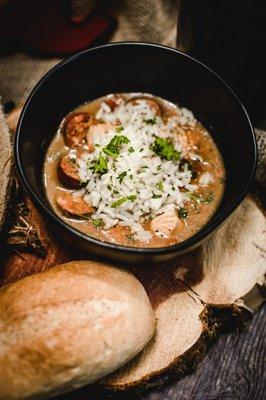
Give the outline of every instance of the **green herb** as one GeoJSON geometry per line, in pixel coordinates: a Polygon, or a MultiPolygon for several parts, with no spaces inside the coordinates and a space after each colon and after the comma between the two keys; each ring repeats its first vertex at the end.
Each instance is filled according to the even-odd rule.
{"type": "Polygon", "coordinates": [[[129,147],[129,150],[128,148],[129,153],[131,153],[135,152],[134,148],[133,147],[129,147]]]}
{"type": "Polygon", "coordinates": [[[212,193],[211,193],[205,198],[204,202],[207,204],[211,203],[212,202],[214,198],[214,194],[212,193]]]}
{"type": "Polygon", "coordinates": [[[108,190],[110,190],[111,192],[112,188],[112,185],[108,184],[107,186],[108,190]]]}
{"type": "Polygon", "coordinates": [[[131,195],[126,198],[131,201],[132,201],[136,200],[137,196],[135,195],[131,195]]]}
{"type": "Polygon", "coordinates": [[[119,179],[120,185],[127,174],[127,171],[124,171],[118,175],[117,179],[119,179]]]}
{"type": "Polygon", "coordinates": [[[134,243],[135,241],[134,235],[132,234],[126,234],[125,236],[129,241],[134,243]]]}
{"type": "Polygon", "coordinates": [[[98,159],[94,165],[93,169],[95,173],[104,174],[108,172],[108,167],[106,159],[101,155],[100,155],[98,159]]]}
{"type": "Polygon", "coordinates": [[[160,198],[163,196],[161,195],[157,195],[153,194],[152,198],[155,199],[160,198]]]}
{"type": "Polygon", "coordinates": [[[175,191],[175,187],[173,186],[172,185],[172,190],[175,191]]]}
{"type": "Polygon", "coordinates": [[[187,212],[184,208],[181,207],[178,212],[178,214],[179,218],[183,219],[187,218],[188,214],[188,210],[187,212]]]}
{"type": "Polygon", "coordinates": [[[142,166],[139,168],[143,169],[147,169],[149,167],[147,166],[142,166]]]}
{"type": "Polygon", "coordinates": [[[155,117],[152,119],[146,119],[143,121],[147,124],[151,125],[155,125],[156,123],[156,118],[155,117]]]}
{"type": "Polygon", "coordinates": [[[153,152],[159,156],[162,160],[165,159],[169,161],[176,161],[180,159],[180,153],[176,150],[175,149],[172,141],[168,137],[167,139],[156,137],[155,141],[154,142],[150,147],[153,152]]]}
{"type": "Polygon", "coordinates": [[[157,169],[158,171],[162,169],[161,168],[162,165],[161,164],[157,166],[157,169]]]}
{"type": "Polygon", "coordinates": [[[115,190],[112,192],[115,194],[119,194],[119,191],[115,190]]]}
{"type": "MultiPolygon", "coordinates": [[[[90,162],[88,159],[86,163],[86,168],[90,170],[91,168],[92,170],[90,163],[90,162]]],[[[94,168],[94,167],[93,166],[93,168],[94,168]]]]}
{"type": "Polygon", "coordinates": [[[118,200],[111,203],[111,207],[114,208],[118,207],[119,206],[128,200],[127,197],[123,197],[119,199],[118,200]]]}
{"type": "Polygon", "coordinates": [[[163,189],[163,183],[162,182],[158,182],[156,185],[157,188],[162,191],[163,189]]]}
{"type": "Polygon", "coordinates": [[[123,144],[127,144],[131,141],[125,136],[121,135],[122,136],[115,135],[111,140],[107,146],[102,149],[104,153],[110,156],[115,158],[119,155],[119,151],[122,145],[123,144]]]}
{"type": "Polygon", "coordinates": [[[144,148],[142,148],[138,151],[140,152],[143,152],[144,148]]]}
{"type": "Polygon", "coordinates": [[[116,128],[116,132],[118,133],[124,130],[125,129],[121,126],[117,127],[116,128]]]}
{"type": "Polygon", "coordinates": [[[133,178],[133,174],[130,174],[129,177],[132,181],[133,178]]]}
{"type": "Polygon", "coordinates": [[[204,199],[200,196],[196,194],[190,192],[186,192],[187,195],[193,200],[197,201],[199,203],[203,203],[208,204],[212,202],[214,198],[214,197],[213,193],[211,193],[204,199]]]}
{"type": "Polygon", "coordinates": [[[100,148],[100,145],[99,144],[95,144],[95,148],[96,147],[100,148]]]}
{"type": "Polygon", "coordinates": [[[202,202],[202,197],[196,194],[189,192],[184,193],[189,196],[191,200],[197,201],[198,202],[202,202]]]}
{"type": "Polygon", "coordinates": [[[93,219],[92,222],[93,225],[97,228],[101,226],[102,224],[102,219],[93,219]]]}
{"type": "Polygon", "coordinates": [[[112,208],[115,208],[119,206],[125,202],[129,200],[132,201],[136,200],[137,196],[135,195],[129,195],[131,196],[123,197],[121,198],[116,201],[112,202],[111,205],[112,208]]]}

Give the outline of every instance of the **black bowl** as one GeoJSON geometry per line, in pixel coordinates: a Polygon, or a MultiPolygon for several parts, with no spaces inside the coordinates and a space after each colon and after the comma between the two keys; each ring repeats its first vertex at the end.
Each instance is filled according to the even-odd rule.
{"type": "Polygon", "coordinates": [[[133,263],[164,262],[198,246],[203,240],[225,221],[240,203],[247,193],[256,165],[257,154],[255,138],[251,123],[245,110],[236,96],[223,80],[206,66],[180,51],[154,44],[138,43],[116,43],[85,50],[63,61],[46,74],[33,90],[25,105],[20,118],[16,135],[15,150],[16,163],[20,178],[26,190],[37,207],[67,241],[80,249],[85,250],[95,256],[113,261],[133,263]],[[227,175],[224,195],[217,211],[206,225],[197,233],[186,241],[169,247],[144,249],[128,247],[102,242],[81,233],[65,223],[52,210],[47,200],[42,183],[43,162],[46,150],[62,118],[72,109],[86,101],[114,92],[145,92],[157,95],[191,109],[199,120],[210,130],[223,157],[227,175]]]}

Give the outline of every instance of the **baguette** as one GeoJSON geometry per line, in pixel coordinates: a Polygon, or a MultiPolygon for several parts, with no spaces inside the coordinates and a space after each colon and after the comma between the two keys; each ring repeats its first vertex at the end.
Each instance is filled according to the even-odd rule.
{"type": "Polygon", "coordinates": [[[128,272],[97,262],[78,261],[56,266],[44,272],[27,277],[13,284],[0,289],[0,400],[42,399],[69,391],[92,382],[112,372],[127,362],[143,349],[154,333],[155,323],[153,311],[146,293],[140,282],[128,272]]]}

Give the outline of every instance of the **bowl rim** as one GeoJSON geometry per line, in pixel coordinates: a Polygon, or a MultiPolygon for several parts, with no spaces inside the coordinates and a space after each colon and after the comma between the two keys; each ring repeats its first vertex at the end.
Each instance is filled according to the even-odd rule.
{"type": "Polygon", "coordinates": [[[139,253],[149,255],[182,252],[191,247],[195,246],[217,229],[232,213],[239,205],[246,196],[251,182],[255,173],[258,155],[256,137],[248,113],[238,97],[235,93],[219,74],[215,72],[208,66],[189,55],[177,49],[159,44],[147,42],[122,41],[120,42],[110,43],[88,48],[68,57],[57,64],[46,73],[33,88],[24,105],[18,121],[14,143],[15,163],[21,182],[35,205],[43,211],[47,217],[67,231],[71,234],[80,238],[97,246],[108,248],[117,251],[126,252],[132,254],[137,254],[139,253]],[[202,69],[206,71],[218,81],[235,101],[244,114],[249,125],[253,146],[253,154],[252,167],[243,184],[241,189],[234,199],[223,209],[211,218],[211,223],[207,222],[197,233],[182,242],[170,246],[158,247],[135,247],[116,244],[102,241],[79,231],[64,221],[50,208],[45,205],[39,196],[31,186],[23,169],[20,154],[20,143],[22,139],[21,131],[24,115],[30,106],[31,100],[38,91],[53,74],[67,64],[77,60],[85,54],[100,51],[106,48],[115,47],[122,47],[124,46],[133,47],[144,46],[172,52],[186,58],[191,62],[197,65],[202,69]]]}

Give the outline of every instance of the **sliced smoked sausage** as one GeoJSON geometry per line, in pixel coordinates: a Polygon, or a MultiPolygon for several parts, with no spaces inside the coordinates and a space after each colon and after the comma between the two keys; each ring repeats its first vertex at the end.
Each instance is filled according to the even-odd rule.
{"type": "Polygon", "coordinates": [[[76,165],[75,159],[69,152],[61,157],[60,161],[58,165],[58,177],[60,181],[64,186],[75,189],[79,187],[81,183],[80,177],[79,176],[77,164],[76,165]]]}
{"type": "Polygon", "coordinates": [[[83,197],[75,195],[71,192],[60,192],[56,197],[56,201],[59,207],[64,211],[72,215],[77,216],[81,216],[92,213],[94,209],[90,204],[86,203],[83,197]]]}
{"type": "Polygon", "coordinates": [[[66,118],[63,128],[63,132],[65,140],[67,146],[73,148],[82,145],[88,130],[91,126],[95,125],[98,121],[88,113],[84,112],[79,113],[71,114],[66,118]]]}

